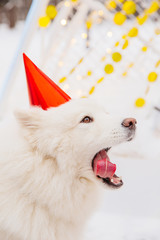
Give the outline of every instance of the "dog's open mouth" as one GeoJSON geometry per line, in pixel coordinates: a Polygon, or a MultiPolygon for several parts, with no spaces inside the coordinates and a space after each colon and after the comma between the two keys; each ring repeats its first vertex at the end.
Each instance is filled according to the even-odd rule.
{"type": "Polygon", "coordinates": [[[108,152],[110,148],[106,148],[97,153],[92,161],[92,166],[94,173],[98,178],[102,179],[103,182],[115,188],[118,188],[122,186],[123,184],[123,183],[122,179],[115,174],[116,170],[116,164],[111,163],[107,153],[109,153],[108,152]]]}

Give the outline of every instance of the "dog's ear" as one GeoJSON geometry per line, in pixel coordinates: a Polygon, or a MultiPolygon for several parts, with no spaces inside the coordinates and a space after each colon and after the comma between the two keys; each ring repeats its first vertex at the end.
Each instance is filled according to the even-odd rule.
{"type": "Polygon", "coordinates": [[[40,108],[36,107],[32,107],[31,109],[24,111],[16,111],[15,114],[17,120],[19,125],[20,125],[20,131],[19,133],[21,134],[26,138],[28,143],[32,146],[32,149],[35,149],[39,151],[42,155],[47,156],[45,155],[53,156],[55,148],[56,145],[57,147],[59,143],[59,139],[57,136],[55,137],[56,128],[54,128],[52,122],[53,117],[52,119],[49,114],[48,116],[48,111],[49,110],[45,111],[40,108]]]}
{"type": "Polygon", "coordinates": [[[46,121],[43,121],[44,116],[46,113],[46,111],[45,111],[40,108],[36,107],[32,107],[31,109],[22,111],[20,110],[15,112],[15,116],[20,126],[20,134],[21,134],[26,138],[28,143],[32,146],[32,149],[37,149],[43,153],[44,150],[43,145],[41,140],[44,137],[43,124],[46,121]]]}
{"type": "Polygon", "coordinates": [[[22,110],[24,111],[20,110],[15,112],[15,114],[16,118],[22,127],[33,130],[39,128],[40,122],[41,122],[41,118],[43,114],[42,112],[44,112],[43,110],[39,108],[34,107],[29,110],[22,110]]]}

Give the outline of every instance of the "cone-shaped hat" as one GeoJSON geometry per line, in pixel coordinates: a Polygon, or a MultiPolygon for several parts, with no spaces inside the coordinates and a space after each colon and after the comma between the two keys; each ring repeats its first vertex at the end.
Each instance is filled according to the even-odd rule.
{"type": "Polygon", "coordinates": [[[70,100],[71,98],[61,89],[46,75],[23,53],[23,56],[26,74],[29,96],[31,105],[41,106],[40,107],[45,110],[50,107],[56,107],[70,100]]]}

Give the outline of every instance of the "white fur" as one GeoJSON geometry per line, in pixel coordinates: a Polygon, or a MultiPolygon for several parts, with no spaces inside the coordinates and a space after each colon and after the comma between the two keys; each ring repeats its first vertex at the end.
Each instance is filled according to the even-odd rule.
{"type": "Polygon", "coordinates": [[[85,222],[96,206],[99,188],[101,184],[97,179],[93,173],[91,163],[94,156],[97,152],[104,148],[112,146],[128,139],[130,131],[121,125],[122,119],[117,119],[113,118],[100,106],[87,99],[80,99],[78,100],[72,100],[56,108],[52,108],[45,112],[39,108],[32,108],[27,111],[20,111],[16,113],[16,118],[11,120],[11,122],[1,124],[0,133],[1,140],[0,147],[0,240],[78,240],[81,236],[85,222]],[[79,123],[84,116],[91,116],[95,120],[91,123],[79,123]]]}

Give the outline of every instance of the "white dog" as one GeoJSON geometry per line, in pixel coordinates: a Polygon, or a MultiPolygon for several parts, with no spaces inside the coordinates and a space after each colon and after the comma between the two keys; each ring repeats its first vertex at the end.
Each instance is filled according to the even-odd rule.
{"type": "Polygon", "coordinates": [[[34,107],[27,111],[20,111],[16,113],[16,118],[10,122],[1,124],[0,135],[1,139],[0,146],[0,240],[78,240],[81,236],[84,225],[88,217],[94,209],[97,203],[98,193],[100,186],[120,187],[123,181],[115,175],[115,165],[110,162],[107,152],[111,146],[133,139],[135,131],[135,119],[117,119],[113,118],[100,106],[88,99],[80,99],[78,100],[72,100],[58,107],[44,111],[39,108],[34,107]],[[103,159],[105,167],[98,161],[103,159]],[[106,164],[111,164],[107,171],[106,164]]]}

